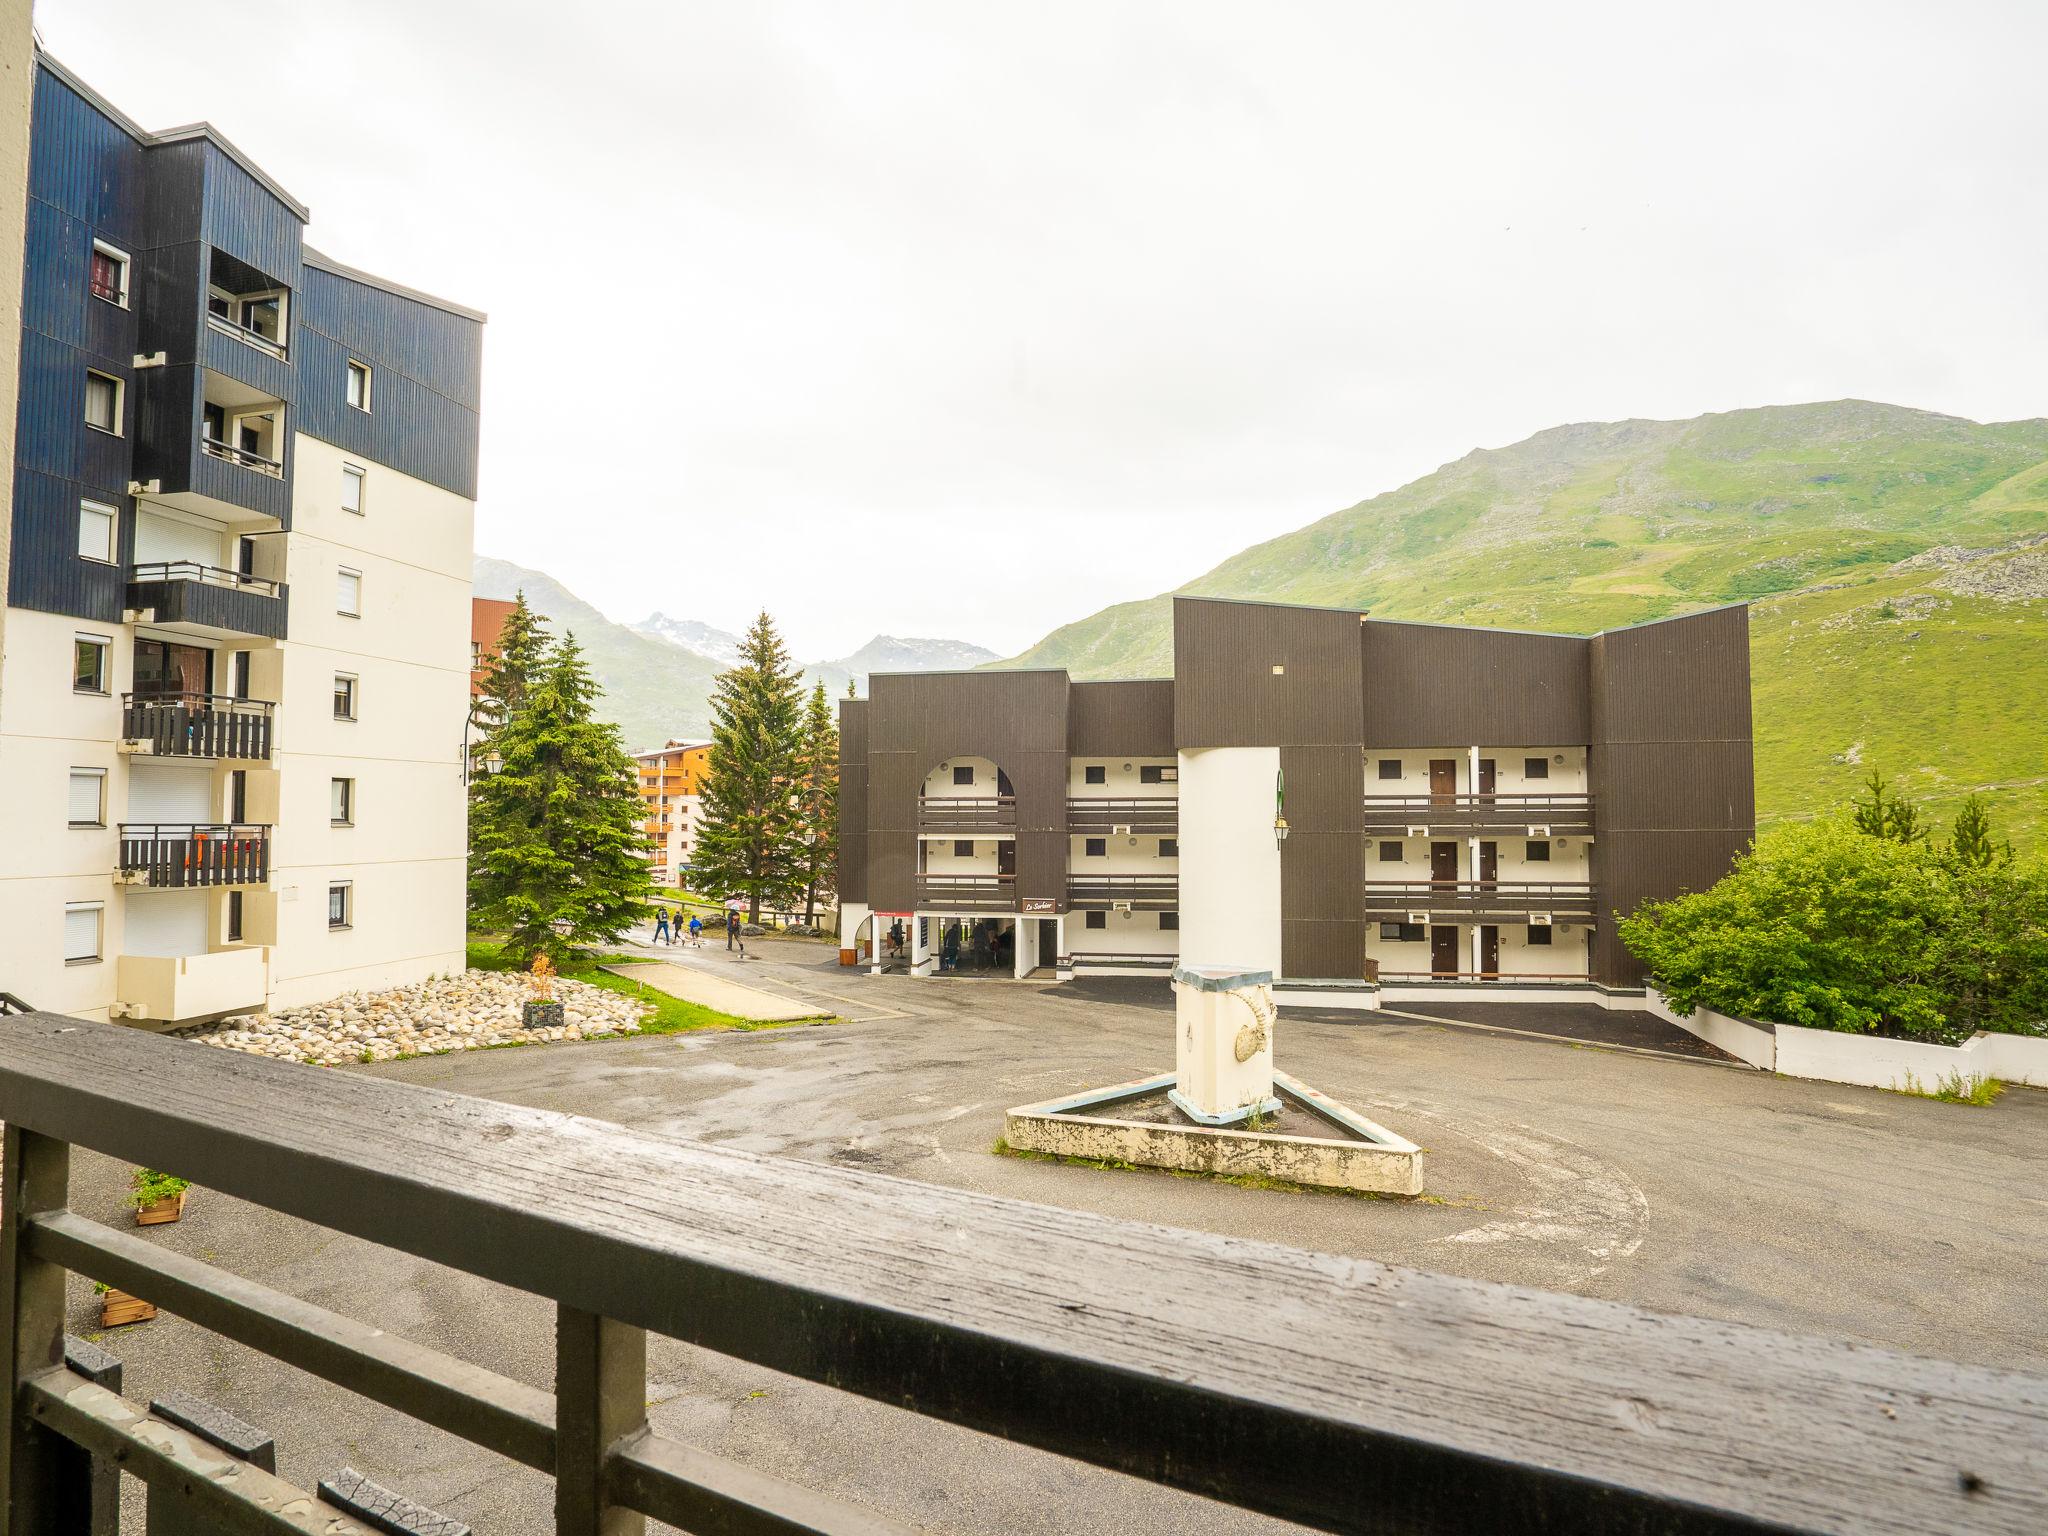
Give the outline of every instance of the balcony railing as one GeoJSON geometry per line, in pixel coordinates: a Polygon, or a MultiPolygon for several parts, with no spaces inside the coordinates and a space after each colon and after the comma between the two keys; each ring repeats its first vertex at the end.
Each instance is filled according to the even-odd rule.
{"type": "Polygon", "coordinates": [[[164,1023],[178,1023],[226,1013],[259,1009],[267,1002],[270,950],[263,945],[180,956],[142,956],[123,954],[118,958],[115,1016],[164,1023]]]}
{"type": "Polygon", "coordinates": [[[1014,832],[1017,826],[1017,806],[1014,794],[982,797],[920,796],[918,812],[919,831],[945,833],[1014,832]]]}
{"type": "Polygon", "coordinates": [[[282,639],[287,621],[286,584],[191,560],[138,562],[130,568],[127,589],[127,606],[150,614],[147,622],[168,626],[185,626],[209,632],[224,631],[282,639]]]}
{"type": "Polygon", "coordinates": [[[202,435],[201,448],[207,455],[279,478],[283,476],[283,464],[279,461],[208,435],[202,435]]]}
{"type": "Polygon", "coordinates": [[[1015,912],[1017,908],[1015,875],[1006,874],[980,875],[919,874],[917,878],[918,905],[922,908],[1015,912]]]}
{"type": "Polygon", "coordinates": [[[1536,826],[1549,829],[1544,835],[1590,835],[1593,830],[1593,799],[1586,793],[1507,794],[1426,794],[1364,795],[1364,827],[1368,835],[1404,834],[1409,827],[1425,826],[1434,831],[1501,830],[1523,835],[1536,826]]]}
{"type": "Polygon", "coordinates": [[[203,693],[181,692],[169,694],[130,693],[122,696],[123,740],[138,744],[151,755],[266,762],[272,755],[272,703],[203,693]]]}
{"type": "Polygon", "coordinates": [[[266,597],[276,597],[282,591],[282,584],[268,579],[187,559],[166,561],[138,562],[131,567],[130,580],[139,583],[186,582],[247,592],[266,597]]]}
{"type": "MultiPolygon", "coordinates": [[[[0,1433],[11,1448],[0,1536],[82,1536],[95,1479],[118,1466],[194,1530],[358,1533],[369,1529],[252,1462],[236,1462],[111,1384],[65,1366],[70,1274],[117,1286],[261,1357],[240,1384],[290,1380],[342,1439],[349,1402],[365,1399],[552,1479],[555,1533],[638,1530],[632,1511],[691,1531],[882,1536],[903,1528],[877,1514],[657,1433],[647,1419],[649,1333],[1077,1463],[1102,1467],[1293,1523],[1341,1534],[2039,1530],[2048,1506],[2040,1443],[2048,1380],[1728,1322],[1673,1318],[1627,1306],[1021,1202],[369,1078],[248,1056],[226,1072],[215,1049],[112,1025],[31,1012],[6,1021],[0,1087],[5,1134],[0,1281],[11,1323],[0,1337],[0,1433]],[[175,1174],[223,1196],[502,1286],[552,1305],[552,1393],[387,1331],[374,1294],[353,1319],[68,1209],[74,1146],[175,1174]]],[[[916,1458],[957,1511],[976,1490],[897,1414],[871,1415],[861,1454],[880,1467],[916,1458]]],[[[1077,1496],[1072,1466],[1020,1464],[1051,1500],[1077,1496]]],[[[489,1487],[490,1463],[475,1455],[465,1475],[489,1487]]]]}
{"type": "Polygon", "coordinates": [[[207,317],[207,322],[210,327],[276,357],[282,358],[287,355],[287,348],[281,341],[265,335],[260,331],[237,320],[209,311],[207,317]]]}
{"type": "Polygon", "coordinates": [[[1068,902],[1072,908],[1104,908],[1127,902],[1135,909],[1172,910],[1178,906],[1178,876],[1171,874],[1123,875],[1072,873],[1068,881],[1068,902]]]}
{"type": "Polygon", "coordinates": [[[124,883],[155,888],[214,888],[265,884],[269,877],[270,828],[267,824],[123,823],[119,826],[119,872],[124,883]]]}
{"type": "Polygon", "coordinates": [[[1364,907],[1368,913],[1423,911],[1478,915],[1522,915],[1542,913],[1590,920],[1595,914],[1594,888],[1586,882],[1520,882],[1493,880],[1418,880],[1366,880],[1364,907]]]}
{"type": "Polygon", "coordinates": [[[1067,802],[1068,831],[1073,834],[1115,833],[1120,827],[1135,833],[1174,833],[1178,826],[1178,799],[1171,795],[1130,798],[1102,798],[1070,797],[1067,802]]]}

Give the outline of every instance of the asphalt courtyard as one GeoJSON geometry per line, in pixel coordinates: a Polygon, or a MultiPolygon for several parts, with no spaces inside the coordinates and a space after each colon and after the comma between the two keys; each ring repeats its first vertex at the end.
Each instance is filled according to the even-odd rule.
{"type": "MultiPolygon", "coordinates": [[[[1731,1065],[1655,1022],[1585,1009],[1404,1006],[1398,1015],[1284,1012],[1277,1041],[1281,1066],[1426,1147],[1428,1199],[1411,1203],[1249,1189],[1158,1174],[1047,1164],[994,1155],[1005,1108],[1171,1067],[1170,999],[1159,981],[1066,984],[872,977],[840,970],[814,945],[757,941],[744,964],[717,947],[663,956],[837,1011],[845,1023],[478,1053],[344,1069],[939,1184],[2004,1367],[2048,1371],[2039,1282],[2048,1253],[2048,1091],[2013,1090],[1987,1109],[1773,1078],[1731,1065]]],[[[938,1532],[1277,1532],[1288,1528],[662,1341],[650,1343],[650,1413],[661,1431],[938,1532]]],[[[166,1316],[102,1339],[125,1361],[131,1398],[183,1386],[275,1434],[281,1473],[306,1487],[347,1463],[494,1536],[552,1530],[546,1481],[166,1316]]],[[[200,1191],[181,1224],[148,1229],[148,1238],[543,1388],[553,1385],[549,1310],[483,1282],[200,1191]]],[[[126,1169],[82,1153],[74,1168],[73,1207],[118,1222],[126,1169]]],[[[90,1287],[74,1279],[72,1330],[95,1331],[90,1287]]],[[[139,1490],[131,1483],[123,1529],[142,1530],[139,1490]]]]}

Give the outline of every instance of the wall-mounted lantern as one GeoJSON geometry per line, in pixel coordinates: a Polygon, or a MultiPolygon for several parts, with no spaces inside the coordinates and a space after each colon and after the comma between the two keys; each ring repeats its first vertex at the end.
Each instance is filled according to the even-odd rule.
{"type": "Polygon", "coordinates": [[[1284,770],[1276,770],[1275,791],[1275,811],[1273,827],[1276,849],[1283,845],[1289,834],[1289,826],[1284,813],[1284,770]]]}

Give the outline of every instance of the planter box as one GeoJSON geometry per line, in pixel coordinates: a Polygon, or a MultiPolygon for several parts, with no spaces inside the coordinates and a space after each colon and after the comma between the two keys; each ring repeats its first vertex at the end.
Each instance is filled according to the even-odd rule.
{"type": "Polygon", "coordinates": [[[137,1207],[135,1211],[135,1220],[138,1225],[154,1225],[178,1221],[182,1217],[187,1193],[182,1191],[173,1196],[137,1207]]]}
{"type": "Polygon", "coordinates": [[[100,1319],[102,1328],[111,1328],[154,1319],[158,1313],[154,1305],[117,1289],[110,1289],[100,1297],[100,1319]]]}
{"type": "Polygon", "coordinates": [[[522,1007],[522,1027],[531,1030],[563,1027],[565,1020],[564,1004],[560,1000],[547,1001],[528,1001],[522,1007]]]}

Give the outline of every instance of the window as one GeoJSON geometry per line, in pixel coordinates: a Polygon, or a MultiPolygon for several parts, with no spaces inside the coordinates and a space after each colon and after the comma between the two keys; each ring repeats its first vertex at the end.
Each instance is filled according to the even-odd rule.
{"type": "Polygon", "coordinates": [[[352,778],[335,777],[330,779],[330,823],[335,826],[353,825],[354,782],[352,778]]]}
{"type": "Polygon", "coordinates": [[[364,495],[366,472],[363,468],[345,463],[342,470],[342,510],[359,515],[364,514],[364,495]]]}
{"type": "Polygon", "coordinates": [[[88,501],[80,504],[77,554],[82,558],[103,563],[113,563],[115,559],[118,513],[114,507],[88,501]]]}
{"type": "Polygon", "coordinates": [[[126,308],[128,291],[128,256],[116,248],[95,239],[90,255],[89,290],[92,296],[126,308]]]}
{"type": "Polygon", "coordinates": [[[1529,925],[1526,934],[1526,943],[1531,946],[1549,946],[1553,944],[1553,929],[1548,925],[1529,925]]]}
{"type": "Polygon", "coordinates": [[[1378,761],[1378,779],[1383,780],[1400,780],[1404,775],[1403,761],[1383,759],[1378,761]]]}
{"type": "Polygon", "coordinates": [[[1405,853],[1404,844],[1398,840],[1379,840],[1378,845],[1378,859],[1382,862],[1402,862],[1405,853]]]}
{"type": "Polygon", "coordinates": [[[234,890],[227,893],[226,908],[226,942],[233,943],[241,942],[244,934],[243,921],[243,891],[234,890]]]}
{"type": "Polygon", "coordinates": [[[1084,769],[1084,782],[1089,785],[1101,785],[1106,784],[1106,765],[1086,765],[1084,769]]]}
{"type": "Polygon", "coordinates": [[[1177,838],[1161,838],[1158,845],[1158,855],[1162,858],[1178,858],[1177,838]]]}
{"type": "Polygon", "coordinates": [[[1177,781],[1177,767],[1154,765],[1140,767],[1140,783],[1146,785],[1159,785],[1177,781]]]}
{"type": "Polygon", "coordinates": [[[353,675],[335,673],[333,689],[333,715],[335,719],[353,721],[356,717],[356,696],[358,679],[353,675]]]}
{"type": "Polygon", "coordinates": [[[954,856],[960,858],[973,858],[975,850],[975,846],[973,840],[955,840],[953,844],[954,856]]]}
{"type": "Polygon", "coordinates": [[[88,369],[85,387],[84,419],[88,426],[114,435],[120,435],[122,412],[121,407],[123,387],[121,380],[88,369]]]}
{"type": "Polygon", "coordinates": [[[1530,862],[1548,862],[1551,858],[1551,844],[1546,840],[1529,840],[1525,847],[1525,859],[1530,862]]]}
{"type": "Polygon", "coordinates": [[[1086,857],[1106,857],[1106,838],[1086,838],[1084,846],[1084,852],[1086,857]]]}
{"type": "Polygon", "coordinates": [[[952,770],[952,783],[956,786],[972,786],[975,782],[975,770],[970,766],[955,766],[952,770]]]}
{"type": "Polygon", "coordinates": [[[1423,942],[1426,936],[1424,925],[1400,922],[1384,921],[1379,924],[1379,937],[1384,941],[1407,942],[1423,942]]]}
{"type": "Polygon", "coordinates": [[[330,884],[328,888],[328,926],[330,930],[346,929],[352,926],[353,912],[352,883],[344,881],[330,884]]]}
{"type": "Polygon", "coordinates": [[[1550,764],[1548,758],[1538,757],[1525,758],[1524,775],[1526,779],[1545,779],[1549,777],[1550,764]]]}
{"type": "Polygon", "coordinates": [[[104,825],[104,789],[107,770],[103,768],[74,767],[70,770],[68,796],[68,824],[72,827],[100,827],[104,825]]]}
{"type": "Polygon", "coordinates": [[[67,903],[64,910],[64,958],[67,965],[95,963],[101,960],[103,903],[67,903]]]}
{"type": "Polygon", "coordinates": [[[1084,913],[1084,928],[1089,929],[1104,929],[1107,925],[1106,920],[1107,914],[1101,911],[1092,910],[1084,913]]]}
{"type": "Polygon", "coordinates": [[[78,635],[74,641],[74,692],[104,694],[108,692],[107,679],[107,665],[110,641],[101,637],[78,635]]]}
{"type": "Polygon", "coordinates": [[[1158,914],[1160,931],[1177,931],[1179,926],[1177,912],[1171,911],[1163,911],[1158,914]]]}
{"type": "Polygon", "coordinates": [[[337,613],[344,616],[360,616],[362,575],[360,571],[341,567],[338,572],[337,591],[337,613]]]}
{"type": "Polygon", "coordinates": [[[347,363],[346,397],[347,405],[366,412],[370,410],[372,373],[369,366],[353,359],[347,363]]]}

